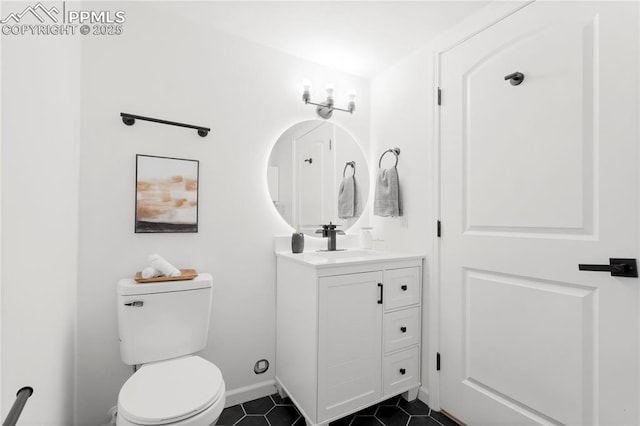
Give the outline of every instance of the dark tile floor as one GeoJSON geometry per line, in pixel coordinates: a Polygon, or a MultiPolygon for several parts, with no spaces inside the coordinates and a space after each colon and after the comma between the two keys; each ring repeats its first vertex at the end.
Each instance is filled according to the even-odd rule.
{"type": "MultiPolygon", "coordinates": [[[[330,426],[460,426],[456,422],[447,417],[440,412],[432,410],[425,404],[418,400],[408,402],[399,396],[397,396],[330,423],[330,426]]],[[[282,399],[277,393],[272,395],[226,408],[222,413],[217,423],[218,426],[305,426],[305,421],[289,398],[282,399]]]]}

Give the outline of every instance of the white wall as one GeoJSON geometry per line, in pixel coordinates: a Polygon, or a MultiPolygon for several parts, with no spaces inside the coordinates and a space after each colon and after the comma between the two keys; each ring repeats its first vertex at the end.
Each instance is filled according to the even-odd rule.
{"type": "MultiPolygon", "coordinates": [[[[3,381],[2,368],[2,294],[2,218],[2,203],[1,190],[0,193],[0,418],[3,414],[3,400],[2,385],[3,381]]],[[[0,99],[0,164],[2,164],[2,103],[0,99]]],[[[2,38],[0,38],[0,93],[2,93],[2,68],[1,64],[2,52],[2,38]]],[[[0,1],[0,16],[3,16],[3,5],[0,1]]],[[[0,171],[0,190],[2,186],[2,174],[0,171]]]]}
{"type": "MultiPolygon", "coordinates": [[[[430,207],[432,168],[431,146],[433,129],[432,120],[434,97],[434,91],[432,86],[433,70],[432,53],[428,48],[424,48],[408,57],[374,78],[371,85],[372,99],[372,139],[370,163],[377,175],[379,158],[386,149],[398,147],[401,151],[397,167],[400,181],[404,212],[403,216],[392,218],[373,216],[372,223],[374,235],[384,240],[388,249],[425,251],[430,248],[433,231],[430,207]]],[[[395,161],[394,155],[388,152],[382,160],[382,168],[392,167],[395,161]]]]}
{"type": "Polygon", "coordinates": [[[275,263],[272,236],[292,232],[273,207],[267,190],[266,171],[271,147],[283,131],[296,122],[315,118],[315,108],[301,103],[300,82],[309,78],[317,88],[333,81],[338,95],[352,88],[358,90],[360,102],[354,115],[336,112],[332,120],[351,132],[369,150],[369,81],[333,71],[238,38],[214,32],[154,9],[151,2],[100,5],[91,1],[92,9],[126,10],[125,34],[121,36],[84,38],[82,49],[82,140],[80,166],[80,244],[78,298],[78,337],[76,425],[95,426],[105,421],[108,408],[115,405],[118,391],[132,371],[120,361],[117,336],[116,283],[119,278],[131,276],[145,265],[147,254],[158,252],[178,266],[209,272],[214,276],[213,306],[209,343],[201,355],[220,366],[229,390],[237,390],[273,379],[275,362],[275,263]],[[139,153],[200,160],[199,232],[195,234],[134,234],[135,154],[139,153]],[[192,130],[141,122],[129,128],[118,117],[121,111],[212,127],[209,137],[201,138],[192,130]],[[254,374],[252,365],[262,357],[271,361],[271,369],[261,377],[254,374]]]}
{"type": "MultiPolygon", "coordinates": [[[[429,274],[432,258],[432,246],[435,235],[435,218],[433,214],[433,173],[434,161],[432,151],[433,113],[434,103],[432,49],[427,46],[401,61],[374,78],[371,85],[372,108],[371,119],[371,135],[372,139],[370,163],[377,174],[379,158],[386,149],[398,147],[401,151],[397,167],[400,181],[404,216],[392,218],[372,216],[373,236],[384,240],[387,249],[404,251],[416,251],[426,254],[423,278],[423,307],[422,384],[421,400],[426,397],[431,351],[429,345],[429,274]]],[[[395,161],[394,155],[387,153],[382,161],[382,168],[392,167],[395,161]]]]}
{"type": "MultiPolygon", "coordinates": [[[[78,204],[80,85],[80,38],[69,37],[11,36],[2,35],[2,177],[2,305],[1,309],[2,361],[2,419],[6,416],[18,389],[28,385],[34,387],[34,394],[29,400],[21,417],[20,425],[72,425],[75,316],[78,257],[78,204]]],[[[3,2],[3,12],[23,10],[25,3],[3,2]]]]}

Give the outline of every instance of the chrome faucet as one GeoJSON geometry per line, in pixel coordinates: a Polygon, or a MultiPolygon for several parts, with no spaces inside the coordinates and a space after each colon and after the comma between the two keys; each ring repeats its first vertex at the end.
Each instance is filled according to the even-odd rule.
{"type": "Polygon", "coordinates": [[[336,242],[338,234],[345,235],[344,231],[336,230],[336,227],[341,225],[336,225],[331,222],[327,225],[319,225],[323,228],[317,230],[315,234],[322,234],[322,238],[328,238],[328,242],[327,251],[336,251],[336,242]]]}

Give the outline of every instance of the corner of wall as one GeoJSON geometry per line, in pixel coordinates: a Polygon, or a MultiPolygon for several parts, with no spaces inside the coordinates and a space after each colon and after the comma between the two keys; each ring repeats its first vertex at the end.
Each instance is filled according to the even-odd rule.
{"type": "MultiPolygon", "coordinates": [[[[2,296],[2,260],[2,199],[1,195],[2,181],[2,175],[0,172],[0,383],[3,383],[2,366],[2,296]]],[[[2,121],[2,103],[0,99],[0,164],[2,164],[2,121]]],[[[2,386],[0,385],[0,419],[4,419],[5,415],[3,408],[3,403],[2,386]]],[[[3,93],[2,82],[2,68],[0,65],[0,93],[3,93]]],[[[0,59],[2,56],[2,50],[3,38],[0,36],[0,59]]],[[[0,16],[3,16],[3,6],[1,1],[0,4],[0,16]]]]}
{"type": "Polygon", "coordinates": [[[80,99],[79,92],[79,39],[74,37],[18,36],[11,35],[2,37],[2,128],[2,234],[2,334],[1,348],[3,405],[6,410],[13,402],[14,391],[23,386],[33,386],[34,392],[21,416],[21,422],[28,424],[73,424],[76,319],[75,315],[78,263],[78,196],[80,99]]]}

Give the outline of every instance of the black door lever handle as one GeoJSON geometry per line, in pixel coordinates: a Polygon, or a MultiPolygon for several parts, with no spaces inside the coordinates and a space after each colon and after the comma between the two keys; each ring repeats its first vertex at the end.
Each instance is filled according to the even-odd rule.
{"type": "Polygon", "coordinates": [[[611,276],[632,277],[638,277],[637,263],[636,259],[618,258],[610,258],[609,261],[610,261],[609,265],[579,264],[579,271],[599,271],[610,272],[611,276]]]}

